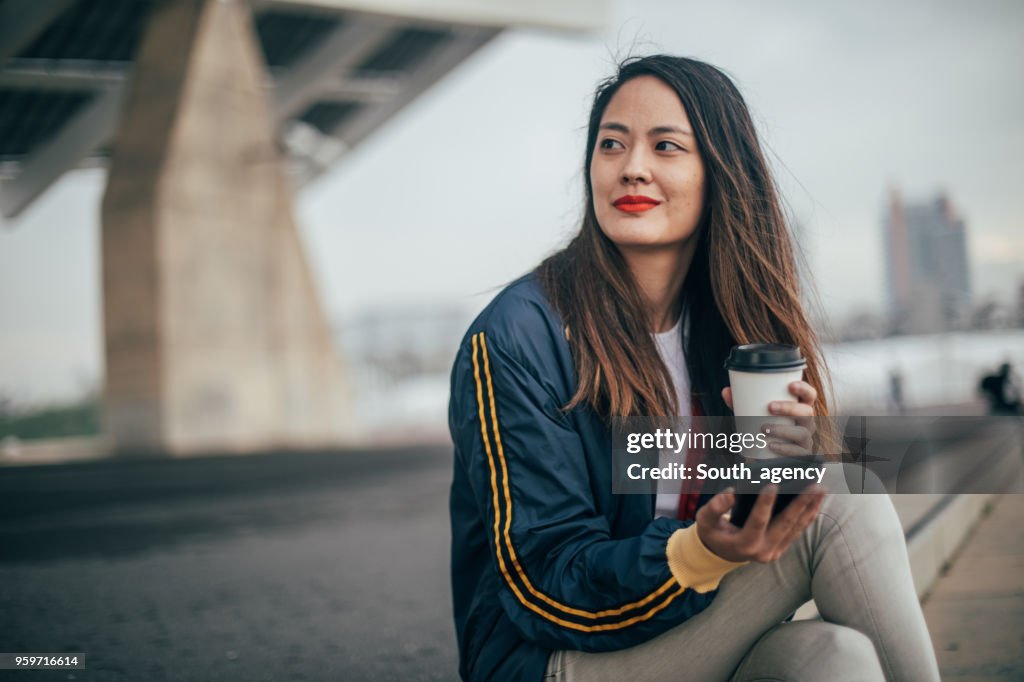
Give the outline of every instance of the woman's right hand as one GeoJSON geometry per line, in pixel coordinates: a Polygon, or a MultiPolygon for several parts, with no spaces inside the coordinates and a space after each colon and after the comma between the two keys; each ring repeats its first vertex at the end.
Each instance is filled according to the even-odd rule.
{"type": "Polygon", "coordinates": [[[759,495],[743,528],[738,528],[729,521],[726,515],[734,505],[735,495],[730,489],[719,493],[698,510],[696,520],[698,536],[706,547],[721,558],[734,562],[751,561],[766,563],[777,560],[801,534],[816,516],[824,500],[825,489],[817,485],[812,485],[795,499],[776,517],[772,518],[771,512],[777,493],[777,485],[768,485],[759,495]]]}

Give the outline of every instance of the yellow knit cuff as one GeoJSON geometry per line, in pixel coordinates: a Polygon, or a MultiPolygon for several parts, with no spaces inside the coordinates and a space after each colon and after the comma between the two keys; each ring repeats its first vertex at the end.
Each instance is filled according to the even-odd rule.
{"type": "Polygon", "coordinates": [[[708,549],[699,538],[696,525],[692,525],[686,528],[678,530],[671,535],[666,546],[666,554],[670,570],[680,584],[701,593],[716,589],[724,575],[748,562],[732,562],[719,557],[708,549]]]}

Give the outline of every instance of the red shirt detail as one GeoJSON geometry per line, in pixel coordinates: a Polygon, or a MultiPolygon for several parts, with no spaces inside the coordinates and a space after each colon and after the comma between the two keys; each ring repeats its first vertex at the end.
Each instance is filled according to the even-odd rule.
{"type": "MultiPolygon", "coordinates": [[[[701,483],[692,478],[683,482],[679,502],[677,517],[681,520],[694,520],[701,492],[701,483]]],[[[691,446],[688,450],[685,466],[689,468],[689,472],[694,472],[696,467],[704,458],[705,453],[703,448],[695,448],[691,446]]],[[[698,398],[694,395],[691,399],[691,416],[696,417],[704,416],[698,398]]]]}

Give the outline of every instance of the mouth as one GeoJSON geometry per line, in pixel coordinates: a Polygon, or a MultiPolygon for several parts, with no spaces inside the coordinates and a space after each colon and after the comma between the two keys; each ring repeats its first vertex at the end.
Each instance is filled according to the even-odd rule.
{"type": "Polygon", "coordinates": [[[640,195],[626,195],[614,201],[613,205],[620,210],[631,213],[636,212],[643,212],[654,208],[662,202],[649,197],[640,195]]]}

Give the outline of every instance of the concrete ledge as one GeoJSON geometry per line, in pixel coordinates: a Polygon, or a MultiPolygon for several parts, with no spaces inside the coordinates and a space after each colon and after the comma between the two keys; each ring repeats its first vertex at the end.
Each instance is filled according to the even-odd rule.
{"type": "Polygon", "coordinates": [[[907,541],[911,569],[918,597],[922,598],[931,588],[945,566],[956,553],[981,516],[992,495],[988,494],[963,494],[946,496],[936,506],[929,516],[914,526],[908,534],[907,541]]]}
{"type": "Polygon", "coordinates": [[[21,466],[48,465],[88,461],[103,459],[111,456],[113,449],[112,439],[105,436],[85,436],[24,441],[14,438],[8,438],[0,441],[0,467],[9,466],[21,466]]]}

